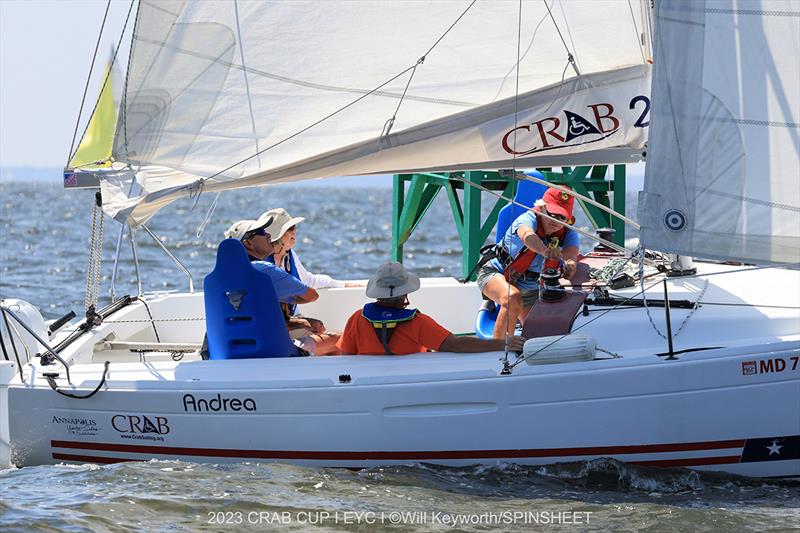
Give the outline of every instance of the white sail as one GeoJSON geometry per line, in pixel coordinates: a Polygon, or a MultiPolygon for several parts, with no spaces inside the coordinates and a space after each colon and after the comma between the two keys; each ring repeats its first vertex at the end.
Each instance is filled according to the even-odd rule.
{"type": "Polygon", "coordinates": [[[507,168],[515,164],[541,165],[627,162],[639,159],[648,133],[641,125],[649,87],[649,52],[646,18],[638,2],[592,1],[522,2],[513,1],[371,2],[243,2],[219,0],[211,2],[141,2],[136,26],[124,102],[115,140],[114,157],[118,162],[165,168],[154,183],[139,174],[139,195],[131,196],[123,179],[108,179],[103,185],[105,209],[114,216],[138,225],[170,201],[198,190],[208,191],[327,176],[473,168],[507,168]],[[519,20],[519,88],[516,69],[519,20]]]}
{"type": "Polygon", "coordinates": [[[689,2],[667,0],[657,3],[653,84],[653,117],[647,161],[645,189],[639,207],[642,240],[647,247],[701,257],[735,259],[750,262],[800,262],[800,55],[800,4],[791,0],[721,2],[693,0],[689,2]]]}

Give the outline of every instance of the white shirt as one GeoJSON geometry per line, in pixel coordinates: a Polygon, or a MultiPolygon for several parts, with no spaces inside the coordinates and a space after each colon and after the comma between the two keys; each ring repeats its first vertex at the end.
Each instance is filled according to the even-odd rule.
{"type": "Polygon", "coordinates": [[[284,258],[281,267],[288,272],[289,258],[289,254],[293,254],[295,264],[301,281],[307,286],[315,289],[330,288],[345,288],[345,282],[331,278],[330,276],[323,274],[314,274],[309,272],[304,266],[297,255],[293,250],[289,250],[289,252],[284,258]]]}

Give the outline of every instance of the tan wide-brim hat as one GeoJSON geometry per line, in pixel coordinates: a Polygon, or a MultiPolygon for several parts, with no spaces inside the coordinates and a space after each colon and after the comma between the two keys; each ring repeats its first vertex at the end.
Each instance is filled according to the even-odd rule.
{"type": "Polygon", "coordinates": [[[290,228],[305,220],[305,217],[292,217],[284,208],[277,208],[266,211],[262,214],[260,219],[265,219],[268,217],[274,217],[272,221],[266,229],[271,235],[271,239],[275,241],[281,238],[286,232],[290,228]]]}
{"type": "Polygon", "coordinates": [[[264,227],[268,233],[272,233],[267,228],[272,225],[274,219],[270,216],[266,216],[262,215],[259,219],[255,220],[248,219],[244,220],[240,220],[236,222],[224,232],[224,237],[240,240],[249,232],[264,227]]]}
{"type": "Polygon", "coordinates": [[[384,299],[399,297],[414,292],[420,288],[420,280],[418,276],[406,270],[402,264],[398,262],[392,261],[383,264],[378,268],[376,274],[369,279],[366,290],[366,295],[371,298],[384,299]]]}

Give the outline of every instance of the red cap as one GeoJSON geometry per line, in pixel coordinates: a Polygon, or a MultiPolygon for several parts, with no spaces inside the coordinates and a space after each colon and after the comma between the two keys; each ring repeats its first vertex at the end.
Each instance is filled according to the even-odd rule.
{"type": "Polygon", "coordinates": [[[543,197],[548,213],[555,214],[559,214],[567,218],[567,220],[571,220],[573,216],[574,196],[571,195],[551,187],[545,193],[543,197]]]}

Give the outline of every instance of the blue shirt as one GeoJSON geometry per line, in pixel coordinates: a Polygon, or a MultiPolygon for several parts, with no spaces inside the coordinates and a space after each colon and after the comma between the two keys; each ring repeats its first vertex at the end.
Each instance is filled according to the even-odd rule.
{"type": "Polygon", "coordinates": [[[272,263],[258,260],[250,263],[256,270],[268,274],[273,284],[278,300],[285,303],[294,303],[295,297],[306,293],[309,287],[296,278],[272,263]]]}
{"type": "MultiPolygon", "coordinates": [[[[525,212],[515,219],[503,237],[501,242],[504,249],[514,258],[524,245],[518,236],[517,231],[521,226],[531,227],[535,232],[538,225],[538,219],[535,213],[529,210],[525,212]]],[[[577,232],[567,229],[564,241],[558,246],[562,249],[572,246],[579,247],[579,238],[577,232]]],[[[530,266],[528,270],[533,272],[540,273],[544,262],[544,258],[541,254],[537,254],[530,266]]],[[[521,280],[515,284],[518,288],[528,290],[534,290],[538,288],[538,282],[534,281],[529,281],[521,280]]],[[[503,268],[498,259],[494,259],[489,263],[502,272],[503,268]]],[[[549,245],[551,237],[548,236],[543,239],[544,245],[549,245]]]]}

